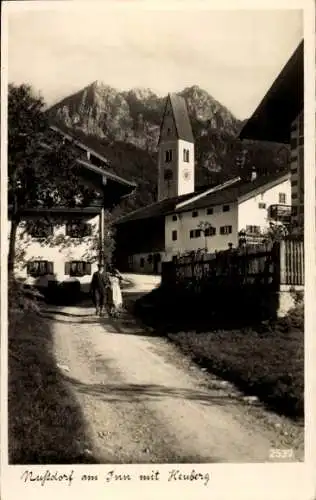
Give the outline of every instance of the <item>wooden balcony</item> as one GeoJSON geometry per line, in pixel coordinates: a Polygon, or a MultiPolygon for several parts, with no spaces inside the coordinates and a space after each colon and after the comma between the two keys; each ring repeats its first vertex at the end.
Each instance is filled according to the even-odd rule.
{"type": "Polygon", "coordinates": [[[292,207],[289,205],[270,205],[268,209],[268,219],[271,221],[280,222],[284,224],[288,224],[291,222],[292,212],[292,207]]]}

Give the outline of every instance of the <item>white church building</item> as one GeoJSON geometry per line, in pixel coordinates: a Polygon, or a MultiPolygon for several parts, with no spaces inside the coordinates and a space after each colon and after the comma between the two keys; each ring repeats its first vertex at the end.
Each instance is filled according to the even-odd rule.
{"type": "Polygon", "coordinates": [[[194,139],[185,99],[177,94],[169,94],[167,98],[161,126],[158,147],[158,198],[157,202],[132,212],[119,219],[116,224],[117,244],[116,256],[118,265],[122,271],[152,273],[159,273],[161,269],[161,262],[171,260],[175,256],[192,251],[204,250],[210,253],[228,249],[229,245],[238,246],[239,232],[244,231],[249,239],[255,239],[267,229],[272,221],[288,222],[291,214],[291,188],[290,173],[281,172],[258,178],[254,170],[248,179],[236,177],[220,185],[202,190],[195,189],[195,170],[194,139]]]}

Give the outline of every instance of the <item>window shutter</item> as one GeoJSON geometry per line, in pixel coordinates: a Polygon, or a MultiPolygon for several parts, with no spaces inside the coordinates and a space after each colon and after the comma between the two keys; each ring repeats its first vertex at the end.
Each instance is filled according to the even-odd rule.
{"type": "Polygon", "coordinates": [[[69,275],[70,273],[70,262],[66,262],[65,265],[65,275],[69,275]]]}
{"type": "Polygon", "coordinates": [[[91,264],[90,262],[86,262],[85,269],[85,274],[87,275],[91,275],[91,264]]]}
{"type": "Polygon", "coordinates": [[[47,273],[49,274],[53,274],[54,272],[54,263],[52,262],[47,262],[47,273]]]}

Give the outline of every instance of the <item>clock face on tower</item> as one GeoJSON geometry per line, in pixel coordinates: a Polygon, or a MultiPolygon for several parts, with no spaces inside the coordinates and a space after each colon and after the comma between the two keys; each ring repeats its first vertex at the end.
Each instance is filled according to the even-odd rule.
{"type": "Polygon", "coordinates": [[[189,180],[191,176],[191,174],[190,170],[186,169],[183,172],[183,176],[185,180],[189,180]]]}

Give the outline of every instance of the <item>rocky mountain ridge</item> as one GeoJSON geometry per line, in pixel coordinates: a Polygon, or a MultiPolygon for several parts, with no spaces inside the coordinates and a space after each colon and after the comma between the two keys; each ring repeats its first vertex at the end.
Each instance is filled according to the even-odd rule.
{"type": "MultiPolygon", "coordinates": [[[[95,81],[80,91],[63,99],[48,110],[49,118],[56,124],[73,133],[96,149],[102,148],[102,153],[109,159],[113,172],[139,183],[135,201],[129,201],[134,208],[154,201],[156,196],[157,172],[157,146],[166,97],[159,97],[149,88],[136,88],[125,91],[120,91],[99,81],[95,81]]],[[[239,120],[224,106],[196,84],[179,92],[186,100],[195,139],[196,167],[196,186],[213,184],[240,173],[240,166],[237,160],[244,147],[237,138],[243,123],[239,120]]],[[[258,172],[263,175],[272,171],[287,168],[288,154],[287,149],[278,145],[249,142],[246,147],[248,152],[244,168],[256,166],[258,172]]]]}

